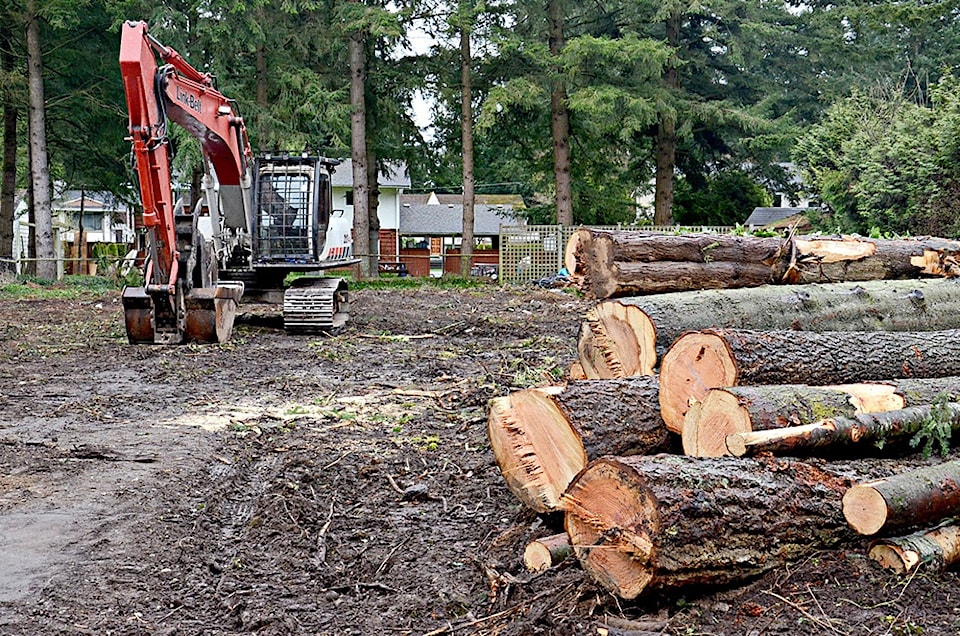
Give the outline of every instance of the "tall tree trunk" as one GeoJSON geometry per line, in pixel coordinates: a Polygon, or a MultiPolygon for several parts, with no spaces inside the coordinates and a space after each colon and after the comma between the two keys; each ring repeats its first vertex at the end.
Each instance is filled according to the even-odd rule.
{"type": "Polygon", "coordinates": [[[40,35],[40,20],[36,3],[32,1],[28,3],[29,20],[27,27],[28,83],[29,91],[29,141],[31,148],[31,178],[33,185],[34,207],[36,223],[36,255],[38,260],[36,270],[38,277],[51,280],[57,278],[57,264],[55,260],[52,219],[50,179],[48,169],[48,156],[45,132],[45,106],[40,35]]]}
{"type": "MultiPolygon", "coordinates": [[[[573,225],[571,162],[569,137],[570,131],[569,112],[567,106],[568,97],[565,84],[560,76],[559,65],[554,65],[553,71],[555,75],[551,95],[551,115],[556,195],[557,222],[562,225],[573,225]]],[[[549,46],[551,55],[555,58],[559,56],[565,44],[563,28],[563,13],[560,0],[549,0],[549,46]]]]}
{"type": "Polygon", "coordinates": [[[380,192],[379,187],[379,175],[377,153],[368,146],[367,151],[367,178],[369,190],[369,212],[368,219],[370,254],[369,277],[379,277],[380,239],[380,222],[378,213],[380,192]]]}
{"type": "MultiPolygon", "coordinates": [[[[2,179],[0,187],[0,272],[14,271],[15,267],[12,261],[13,253],[13,226],[15,210],[16,170],[18,132],[17,128],[18,110],[11,95],[7,94],[4,98],[3,109],[3,132],[2,179]]],[[[5,74],[12,75],[15,65],[11,47],[12,36],[9,25],[6,20],[0,20],[0,66],[5,74]]]]}
{"type": "Polygon", "coordinates": [[[472,263],[474,240],[475,208],[474,159],[471,63],[472,59],[470,41],[472,26],[472,17],[468,17],[467,13],[472,11],[472,7],[465,3],[463,7],[464,20],[460,28],[461,94],[462,155],[463,207],[461,253],[460,273],[465,276],[469,276],[472,263]]]}
{"type": "MultiPolygon", "coordinates": [[[[669,106],[660,113],[660,121],[658,125],[656,144],[655,204],[653,225],[673,225],[672,208],[674,184],[674,173],[676,162],[676,114],[669,106]]],[[[675,49],[678,45],[680,34],[680,14],[676,10],[667,19],[667,44],[675,49]]],[[[679,78],[675,60],[666,65],[663,76],[663,83],[668,92],[672,92],[679,87],[679,78]]]]}
{"type": "MultiPolygon", "coordinates": [[[[255,96],[257,108],[256,126],[257,142],[261,150],[272,148],[275,143],[268,131],[271,127],[267,125],[267,113],[269,109],[268,76],[268,67],[266,45],[265,41],[259,41],[256,46],[255,57],[255,96]]],[[[260,24],[267,24],[267,19],[262,6],[256,9],[257,19],[260,24]]]]}
{"type": "Polygon", "coordinates": [[[369,193],[367,164],[366,121],[366,102],[365,98],[366,76],[365,33],[359,32],[350,36],[349,47],[351,118],[352,165],[353,175],[353,203],[354,253],[361,258],[360,273],[363,278],[371,276],[370,262],[369,193]]]}

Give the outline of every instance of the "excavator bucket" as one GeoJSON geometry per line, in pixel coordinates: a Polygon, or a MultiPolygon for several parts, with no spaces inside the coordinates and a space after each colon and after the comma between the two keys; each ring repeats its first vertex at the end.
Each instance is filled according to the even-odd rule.
{"type": "Polygon", "coordinates": [[[228,341],[231,335],[239,301],[243,292],[243,283],[230,283],[211,288],[194,288],[185,295],[185,329],[184,338],[185,342],[208,343],[222,343],[228,341]]]}
{"type": "Polygon", "coordinates": [[[153,300],[143,287],[127,287],[123,288],[122,297],[122,303],[124,311],[125,326],[130,344],[154,344],[153,311],[153,300]]]}

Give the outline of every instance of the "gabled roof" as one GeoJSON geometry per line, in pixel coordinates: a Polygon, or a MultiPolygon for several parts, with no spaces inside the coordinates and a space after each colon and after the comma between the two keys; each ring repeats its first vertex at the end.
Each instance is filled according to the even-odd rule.
{"type": "MultiPolygon", "coordinates": [[[[408,188],[412,185],[406,164],[402,162],[388,162],[386,170],[381,170],[378,181],[380,187],[395,188],[408,188]]],[[[352,159],[342,159],[340,164],[335,169],[331,181],[333,187],[353,188],[352,159]]]]}
{"type": "MultiPolygon", "coordinates": [[[[399,234],[406,236],[458,236],[462,234],[462,223],[463,209],[461,203],[437,205],[403,203],[400,209],[400,221],[399,234]]],[[[516,218],[510,206],[496,206],[477,204],[474,209],[474,236],[495,236],[499,234],[501,225],[515,225],[524,224],[523,220],[516,218]]]]}
{"type": "MultiPolygon", "coordinates": [[[[401,203],[420,204],[449,205],[447,204],[462,205],[462,194],[439,194],[431,192],[415,194],[404,193],[401,197],[401,203]]],[[[518,194],[476,194],[474,198],[475,204],[508,206],[514,209],[521,209],[525,207],[522,196],[518,194]]]]}
{"type": "Polygon", "coordinates": [[[809,208],[783,207],[756,207],[744,223],[744,225],[751,226],[764,226],[792,216],[804,214],[809,208]]]}
{"type": "Polygon", "coordinates": [[[82,207],[85,212],[125,210],[127,206],[112,194],[108,192],[72,190],[67,190],[51,201],[51,207],[55,210],[68,210],[79,211],[82,207]]]}

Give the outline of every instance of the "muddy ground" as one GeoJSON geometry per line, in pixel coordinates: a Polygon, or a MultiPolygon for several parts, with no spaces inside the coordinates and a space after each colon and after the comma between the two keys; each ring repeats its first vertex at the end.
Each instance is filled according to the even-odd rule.
{"type": "Polygon", "coordinates": [[[505,487],[485,439],[485,406],[491,397],[555,380],[575,357],[576,329],[589,304],[566,293],[536,289],[506,290],[491,286],[479,289],[365,290],[353,293],[353,321],[343,334],[330,338],[287,336],[277,328],[276,307],[248,307],[231,343],[218,346],[133,346],[126,344],[117,293],[77,300],[0,300],[0,634],[600,634],[850,634],[960,634],[960,588],[955,572],[898,578],[873,566],[863,555],[866,541],[819,553],[741,585],[650,594],[636,602],[619,601],[590,581],[574,561],[535,577],[523,569],[521,555],[527,540],[561,530],[561,518],[538,516],[522,508],[505,487]]]}

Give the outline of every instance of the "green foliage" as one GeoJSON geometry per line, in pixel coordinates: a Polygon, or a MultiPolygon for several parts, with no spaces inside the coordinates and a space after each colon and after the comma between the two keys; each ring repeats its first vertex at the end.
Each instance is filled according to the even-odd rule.
{"type": "Polygon", "coordinates": [[[933,103],[929,106],[915,103],[895,94],[870,95],[859,92],[832,105],[822,122],[808,130],[798,141],[794,154],[807,182],[828,208],[830,215],[823,222],[826,227],[865,234],[871,231],[897,234],[960,236],[960,202],[956,195],[960,190],[960,147],[956,140],[960,132],[960,88],[953,76],[945,76],[932,91],[933,103]]]}
{"type": "Polygon", "coordinates": [[[921,447],[922,457],[929,458],[936,447],[942,457],[947,456],[953,431],[952,421],[953,413],[948,406],[951,400],[950,394],[944,393],[939,395],[933,404],[929,414],[922,423],[919,429],[910,440],[910,446],[914,448],[921,447]]]}
{"type": "Polygon", "coordinates": [[[741,171],[729,170],[708,178],[696,190],[688,179],[679,179],[675,187],[674,204],[674,220],[681,225],[735,225],[744,221],[755,207],[770,206],[772,197],[749,176],[741,171]]]}

